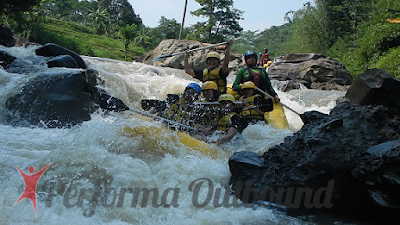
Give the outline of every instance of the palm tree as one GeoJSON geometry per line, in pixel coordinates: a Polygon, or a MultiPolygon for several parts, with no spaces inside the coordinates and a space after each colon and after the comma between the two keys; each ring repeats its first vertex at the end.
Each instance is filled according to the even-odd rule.
{"type": "Polygon", "coordinates": [[[110,16],[107,10],[107,9],[98,8],[96,11],[92,11],[89,15],[89,16],[93,21],[96,28],[97,34],[107,34],[109,33],[110,21],[110,16]]]}
{"type": "Polygon", "coordinates": [[[124,27],[122,27],[120,28],[118,33],[119,37],[121,37],[124,42],[124,54],[125,60],[127,57],[127,51],[130,44],[133,39],[134,41],[134,37],[136,33],[136,26],[135,24],[129,25],[128,24],[124,27]]]}

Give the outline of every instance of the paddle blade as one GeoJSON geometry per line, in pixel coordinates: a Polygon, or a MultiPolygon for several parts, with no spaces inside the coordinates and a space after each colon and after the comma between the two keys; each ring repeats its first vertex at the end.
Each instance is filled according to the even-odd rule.
{"type": "Polygon", "coordinates": [[[162,60],[166,58],[174,56],[172,54],[168,54],[166,55],[162,55],[157,57],[152,60],[153,62],[162,60]]]}

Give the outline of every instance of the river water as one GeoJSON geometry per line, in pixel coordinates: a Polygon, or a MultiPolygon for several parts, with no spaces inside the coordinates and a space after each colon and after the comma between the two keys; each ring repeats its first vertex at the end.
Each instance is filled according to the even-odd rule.
{"type": "MultiPolygon", "coordinates": [[[[197,153],[188,152],[179,142],[175,141],[177,134],[172,131],[167,132],[166,138],[154,139],[144,136],[127,137],[123,131],[124,127],[164,126],[160,123],[146,119],[132,111],[127,111],[120,113],[99,111],[92,115],[92,119],[70,129],[48,129],[36,127],[13,127],[5,123],[5,101],[17,92],[26,79],[26,75],[7,72],[0,68],[0,189],[0,224],[176,224],[303,224],[308,222],[301,219],[288,216],[276,210],[259,207],[246,207],[229,195],[229,186],[230,172],[228,166],[229,156],[236,151],[253,151],[261,154],[301,128],[302,123],[298,115],[286,110],[286,115],[290,125],[290,130],[279,130],[266,125],[250,125],[241,135],[217,149],[221,154],[213,158],[197,153]],[[25,174],[35,173],[49,165],[37,183],[36,198],[36,215],[34,205],[28,197],[16,202],[24,192],[25,186],[24,180],[17,167],[25,174]],[[149,190],[148,202],[128,191],[138,189],[149,190]],[[192,187],[201,185],[201,188],[196,190],[192,187]],[[238,203],[232,206],[232,202],[238,203]]],[[[181,70],[149,66],[143,64],[88,57],[83,57],[89,68],[97,69],[103,82],[102,86],[113,96],[121,99],[131,107],[140,110],[140,99],[164,99],[168,93],[181,93],[189,82],[197,82],[181,70]]],[[[282,102],[300,113],[311,110],[327,113],[334,107],[336,100],[345,93],[334,91],[296,90],[285,92],[277,91],[282,102]]],[[[32,65],[33,70],[39,72],[46,67],[34,58],[34,47],[28,48],[1,48],[22,59],[24,63],[32,65]]],[[[228,77],[230,83],[235,77],[228,77]]]]}

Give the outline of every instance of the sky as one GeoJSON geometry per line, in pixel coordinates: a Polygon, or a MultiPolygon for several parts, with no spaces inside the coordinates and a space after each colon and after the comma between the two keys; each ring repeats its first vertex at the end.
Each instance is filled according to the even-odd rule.
{"type": "MultiPolygon", "coordinates": [[[[255,31],[257,30],[262,31],[273,26],[279,26],[286,22],[284,20],[285,13],[292,10],[296,11],[302,8],[304,3],[308,2],[312,2],[312,0],[243,0],[234,0],[234,4],[233,7],[244,12],[243,16],[244,20],[240,20],[239,22],[244,31],[255,31]]],[[[142,20],[144,25],[153,28],[157,26],[161,16],[164,16],[168,19],[175,19],[178,23],[182,23],[182,19],[184,10],[185,0],[128,0],[134,10],[135,14],[138,14],[142,20]]],[[[206,21],[205,19],[191,15],[190,11],[196,11],[201,6],[194,0],[188,0],[185,22],[185,28],[198,22],[206,21]]]]}

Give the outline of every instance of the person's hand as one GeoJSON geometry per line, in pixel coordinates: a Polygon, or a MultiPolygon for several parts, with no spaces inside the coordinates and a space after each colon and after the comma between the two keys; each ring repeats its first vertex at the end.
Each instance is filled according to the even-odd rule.
{"type": "Polygon", "coordinates": [[[229,39],[231,40],[226,41],[228,42],[227,45],[227,46],[231,46],[233,44],[233,40],[229,39]]]}
{"type": "Polygon", "coordinates": [[[280,101],[280,97],[279,99],[278,95],[275,95],[274,99],[275,103],[279,103],[280,101]]]}

